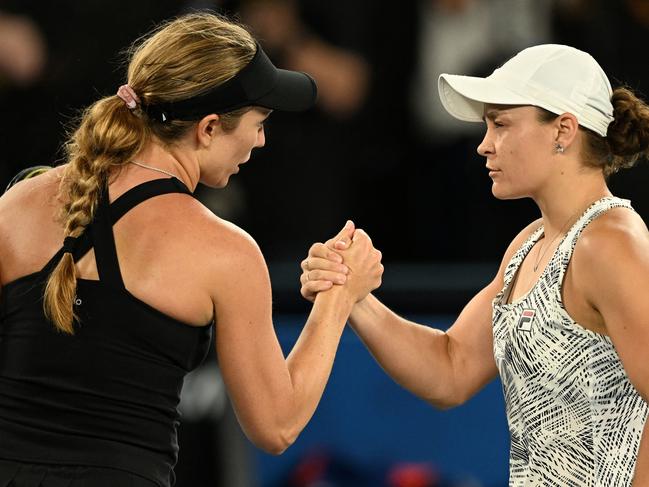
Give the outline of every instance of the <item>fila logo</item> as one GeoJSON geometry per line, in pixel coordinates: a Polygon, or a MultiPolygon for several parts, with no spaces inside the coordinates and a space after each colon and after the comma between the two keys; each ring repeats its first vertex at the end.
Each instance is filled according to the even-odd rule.
{"type": "Polygon", "coordinates": [[[531,331],[532,322],[535,315],[535,310],[531,309],[523,309],[521,317],[518,322],[517,327],[520,330],[528,332],[531,331]]]}

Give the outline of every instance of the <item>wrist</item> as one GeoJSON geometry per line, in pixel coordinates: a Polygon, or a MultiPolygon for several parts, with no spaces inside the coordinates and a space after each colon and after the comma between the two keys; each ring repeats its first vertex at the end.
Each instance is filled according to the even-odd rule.
{"type": "Polygon", "coordinates": [[[318,293],[314,301],[314,305],[319,304],[329,307],[332,307],[337,310],[346,317],[350,314],[355,302],[354,298],[344,286],[339,285],[335,285],[327,291],[318,293]]]}
{"type": "Polygon", "coordinates": [[[355,303],[350,314],[350,323],[356,318],[360,317],[364,314],[371,313],[373,308],[373,301],[376,301],[376,298],[370,293],[362,299],[355,303]]]}

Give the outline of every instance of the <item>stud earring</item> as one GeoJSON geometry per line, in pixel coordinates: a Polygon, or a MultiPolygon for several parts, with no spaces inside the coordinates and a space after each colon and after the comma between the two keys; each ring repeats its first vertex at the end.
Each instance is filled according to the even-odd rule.
{"type": "Polygon", "coordinates": [[[560,143],[556,143],[554,148],[555,152],[556,153],[560,154],[564,153],[564,148],[560,143]]]}

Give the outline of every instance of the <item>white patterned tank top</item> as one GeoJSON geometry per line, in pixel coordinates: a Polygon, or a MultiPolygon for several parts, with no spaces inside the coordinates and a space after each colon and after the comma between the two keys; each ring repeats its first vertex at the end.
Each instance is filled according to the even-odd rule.
{"type": "Polygon", "coordinates": [[[626,487],[632,484],[639,445],[649,408],[630,382],[610,338],[591,331],[576,323],[567,313],[562,302],[561,285],[577,240],[586,226],[601,214],[614,207],[631,208],[629,201],[613,197],[605,197],[592,204],[565,235],[534,287],[519,299],[507,304],[507,299],[513,279],[523,260],[543,233],[543,227],[537,229],[514,255],[505,270],[503,289],[493,301],[494,355],[503,385],[511,440],[509,487],[533,486],[626,487]]]}

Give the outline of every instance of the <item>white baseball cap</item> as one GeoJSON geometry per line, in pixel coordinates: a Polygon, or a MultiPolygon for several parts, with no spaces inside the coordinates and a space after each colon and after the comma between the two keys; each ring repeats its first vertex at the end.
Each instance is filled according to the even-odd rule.
{"type": "Polygon", "coordinates": [[[585,52],[565,45],[548,44],[530,47],[521,51],[486,78],[446,74],[441,74],[438,81],[439,94],[443,105],[450,114],[459,120],[479,122],[483,120],[485,103],[501,105],[531,105],[540,107],[558,115],[568,112],[576,116],[579,124],[606,137],[608,125],[613,121],[613,108],[611,102],[612,89],[607,76],[594,58],[585,52]]]}

